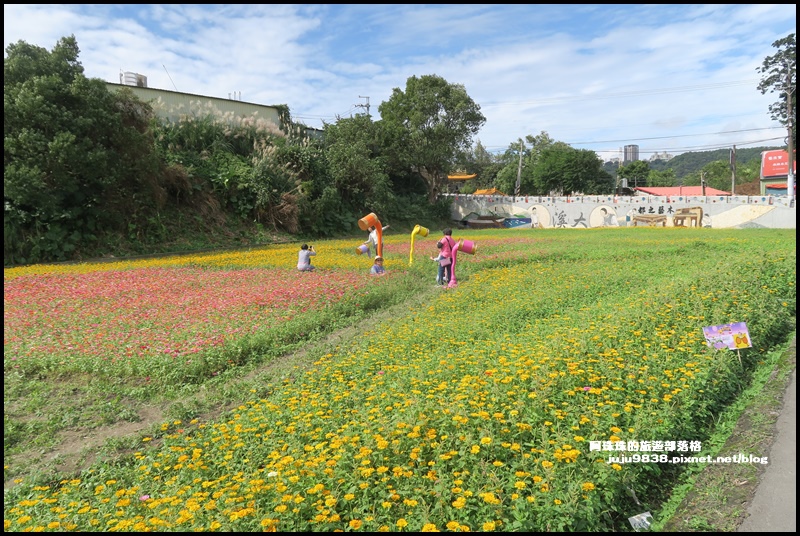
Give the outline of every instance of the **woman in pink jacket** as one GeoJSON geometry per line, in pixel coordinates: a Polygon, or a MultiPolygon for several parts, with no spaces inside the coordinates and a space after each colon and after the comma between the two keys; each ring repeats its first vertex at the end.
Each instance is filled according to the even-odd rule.
{"type": "Polygon", "coordinates": [[[445,280],[450,281],[451,277],[453,249],[456,245],[456,241],[452,237],[452,228],[445,228],[443,231],[443,237],[437,242],[442,244],[441,253],[442,259],[439,261],[441,266],[444,266],[444,272],[445,280]]]}

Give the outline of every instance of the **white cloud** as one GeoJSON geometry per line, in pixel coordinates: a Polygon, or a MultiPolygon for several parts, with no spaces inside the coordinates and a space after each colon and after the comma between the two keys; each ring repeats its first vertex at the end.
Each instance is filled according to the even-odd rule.
{"type": "Polygon", "coordinates": [[[677,153],[731,146],[781,145],[786,130],[769,117],[768,107],[778,96],[759,93],[757,66],[776,51],[771,44],[796,30],[796,5],[704,5],[483,5],[429,4],[365,5],[345,4],[169,5],[5,4],[4,9],[5,47],[20,40],[52,50],[59,38],[75,34],[81,53],[79,58],[87,75],[118,83],[121,70],[145,74],[150,87],[221,97],[239,91],[247,102],[288,105],[294,117],[315,128],[364,109],[355,107],[369,96],[370,112],[377,117],[379,105],[414,75],[438,74],[451,83],[463,84],[488,119],[477,138],[491,150],[502,150],[521,137],[545,131],[554,139],[614,157],[622,145],[637,144],[644,159],[654,152],[677,153]]]}

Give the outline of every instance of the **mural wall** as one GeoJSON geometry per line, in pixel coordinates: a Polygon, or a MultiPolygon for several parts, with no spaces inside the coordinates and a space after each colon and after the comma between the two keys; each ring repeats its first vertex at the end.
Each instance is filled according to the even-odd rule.
{"type": "Polygon", "coordinates": [[[794,202],[785,197],[757,196],[594,196],[568,197],[512,197],[477,195],[444,194],[453,200],[452,219],[465,227],[587,228],[625,226],[665,226],[732,228],[740,227],[796,228],[796,209],[794,202]]]}

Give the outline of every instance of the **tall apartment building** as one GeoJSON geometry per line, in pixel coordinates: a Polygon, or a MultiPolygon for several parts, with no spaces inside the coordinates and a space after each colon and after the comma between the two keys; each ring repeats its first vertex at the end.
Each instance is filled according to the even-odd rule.
{"type": "Polygon", "coordinates": [[[639,160],[639,145],[625,145],[623,148],[623,155],[624,153],[623,162],[625,164],[639,160]]]}

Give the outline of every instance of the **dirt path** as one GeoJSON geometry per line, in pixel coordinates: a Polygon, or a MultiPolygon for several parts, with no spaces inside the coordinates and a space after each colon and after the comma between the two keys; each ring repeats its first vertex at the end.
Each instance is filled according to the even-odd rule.
{"type": "MultiPolygon", "coordinates": [[[[129,409],[136,412],[136,419],[120,420],[107,426],[68,428],[58,434],[55,447],[43,452],[33,445],[28,451],[9,456],[5,461],[5,465],[14,465],[30,462],[29,474],[51,474],[59,478],[74,476],[82,470],[103,459],[112,459],[131,450],[117,445],[137,445],[136,450],[142,450],[142,438],[146,436],[158,437],[160,428],[174,414],[172,401],[166,401],[156,405],[149,405],[133,400],[128,400],[129,409]]],[[[263,389],[263,385],[273,385],[313,364],[319,355],[349,344],[360,337],[365,329],[365,323],[357,323],[335,331],[293,352],[251,369],[223,384],[209,384],[197,386],[194,394],[183,398],[179,403],[185,407],[202,407],[206,409],[193,417],[200,423],[212,422],[241,405],[245,399],[219,403],[208,402],[224,398],[224,392],[238,392],[251,396],[251,389],[263,389]]],[[[408,301],[374,313],[368,320],[366,325],[376,326],[391,319],[405,316],[410,307],[420,307],[440,293],[440,289],[431,288],[415,295],[408,301]]],[[[21,475],[17,474],[4,482],[4,489],[9,489],[21,475]]],[[[151,442],[149,448],[157,448],[159,440],[151,442]]],[[[64,403],[81,404],[73,396],[71,401],[64,403]]]]}
{"type": "MultiPolygon", "coordinates": [[[[748,509],[753,503],[766,468],[750,464],[710,464],[693,479],[693,488],[682,500],[664,527],[664,531],[699,532],[735,532],[749,515],[748,509]]],[[[207,409],[195,417],[202,423],[213,422],[245,401],[237,400],[215,405],[208,402],[226,391],[250,394],[251,389],[263,389],[267,385],[274,385],[312,365],[319,355],[348,346],[362,336],[366,326],[374,326],[406,316],[409,308],[419,308],[434,299],[443,290],[431,288],[430,292],[421,292],[410,301],[375,313],[369,319],[338,330],[298,350],[250,370],[224,384],[198,386],[194,395],[180,401],[186,406],[195,403],[207,409]]],[[[5,461],[7,465],[15,461],[39,456],[42,463],[33,463],[30,471],[63,476],[74,476],[80,471],[103,459],[112,459],[130,450],[114,446],[122,444],[136,445],[136,450],[142,450],[141,438],[147,435],[158,436],[158,431],[171,412],[172,402],[157,406],[137,405],[137,422],[122,421],[91,429],[70,429],[59,434],[58,446],[41,455],[38,451],[18,454],[5,461]]],[[[784,395],[791,375],[786,372],[796,366],[796,348],[793,342],[774,371],[773,376],[753,398],[743,412],[720,454],[724,455],[741,453],[762,456],[770,454],[777,434],[777,422],[783,407],[784,395]]],[[[792,519],[796,519],[794,502],[780,501],[782,509],[792,508],[792,519]]],[[[15,484],[12,479],[5,482],[5,490],[15,484]]],[[[151,442],[151,448],[158,448],[158,440],[151,442]]],[[[751,518],[748,523],[752,524],[757,521],[751,518]]]]}

